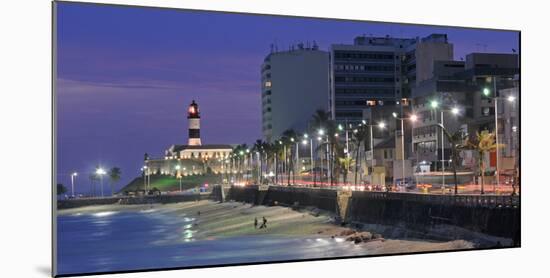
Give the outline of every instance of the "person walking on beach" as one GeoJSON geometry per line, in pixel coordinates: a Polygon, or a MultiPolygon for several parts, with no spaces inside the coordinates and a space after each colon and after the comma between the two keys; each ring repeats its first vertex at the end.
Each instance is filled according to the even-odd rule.
{"type": "Polygon", "coordinates": [[[258,221],[257,217],[255,217],[254,222],[254,227],[256,230],[258,225],[258,221]]]}
{"type": "Polygon", "coordinates": [[[265,217],[261,217],[263,218],[262,222],[262,226],[261,224],[260,229],[265,228],[267,229],[267,219],[265,217]]]}

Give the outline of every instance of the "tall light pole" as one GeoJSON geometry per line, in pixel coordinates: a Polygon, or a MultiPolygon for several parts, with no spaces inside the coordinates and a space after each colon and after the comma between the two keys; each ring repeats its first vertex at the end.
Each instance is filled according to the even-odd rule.
{"type": "Polygon", "coordinates": [[[299,172],[299,143],[297,140],[296,142],[294,138],[291,138],[291,142],[295,142],[295,162],[292,172],[293,170],[293,182],[295,186],[296,184],[296,170],[297,168],[299,172]]]}
{"type": "Polygon", "coordinates": [[[181,167],[180,165],[176,165],[175,167],[176,171],[176,175],[179,180],[179,191],[182,192],[182,175],[181,170],[180,172],[181,167]]]}
{"type": "Polygon", "coordinates": [[[100,176],[101,195],[102,198],[104,196],[103,189],[103,175],[107,174],[106,173],[106,172],[103,168],[99,168],[96,170],[96,174],[100,176]]]}
{"type": "MultiPolygon", "coordinates": [[[[458,115],[460,110],[456,106],[449,110],[447,109],[443,109],[443,107],[440,107],[440,103],[435,100],[434,100],[430,102],[430,105],[433,110],[440,108],[440,122],[441,126],[445,128],[444,121],[444,112],[450,112],[454,115],[458,115]]],[[[443,143],[445,142],[444,131],[442,127],[441,131],[441,148],[442,180],[442,186],[443,190],[446,186],[445,177],[445,165],[444,148],[445,144],[443,143]]]]}
{"type": "Polygon", "coordinates": [[[340,123],[338,126],[338,130],[341,131],[345,131],[345,141],[346,145],[345,150],[346,158],[349,158],[349,128],[351,128],[351,123],[348,129],[347,120],[345,125],[346,125],[345,129],[340,123]]]}
{"type": "MultiPolygon", "coordinates": [[[[496,77],[492,77],[493,84],[493,88],[494,94],[491,98],[494,103],[495,135],[495,142],[497,147],[495,151],[496,153],[496,165],[495,170],[496,182],[497,186],[500,186],[499,167],[499,149],[498,120],[498,100],[502,98],[498,96],[497,97],[496,77]]],[[[486,97],[490,97],[491,91],[489,88],[484,88],[483,93],[486,97]]],[[[515,98],[512,94],[505,99],[509,102],[514,104],[515,98]]]]}
{"type": "MultiPolygon", "coordinates": [[[[319,179],[322,186],[324,172],[323,169],[323,156],[321,156],[320,171],[320,175],[319,179]]],[[[322,137],[324,134],[324,130],[322,129],[321,128],[318,132],[319,137],[317,138],[320,143],[322,144],[322,137]]]]}
{"type": "MultiPolygon", "coordinates": [[[[371,160],[371,166],[373,166],[374,153],[373,136],[373,126],[376,126],[372,124],[370,124],[369,126],[368,124],[370,131],[370,142],[371,160]]],[[[384,129],[385,127],[385,123],[383,122],[381,122],[376,125],[380,129],[384,129]]]]}
{"type": "MultiPolygon", "coordinates": [[[[310,173],[312,177],[313,181],[313,185],[316,186],[316,182],[314,170],[315,166],[315,163],[313,153],[313,138],[310,138],[309,142],[310,144],[310,173]]],[[[307,145],[308,143],[308,134],[304,134],[304,138],[302,142],[302,144],[307,145]]]]}
{"type": "Polygon", "coordinates": [[[148,185],[148,180],[147,182],[148,176],[148,171],[149,173],[148,166],[146,165],[141,169],[143,169],[144,177],[144,191],[147,191],[148,185]]]}
{"type": "MultiPolygon", "coordinates": [[[[374,153],[373,134],[373,127],[375,126],[379,128],[379,129],[383,129],[385,128],[385,124],[384,122],[380,122],[377,124],[367,124],[365,120],[363,120],[362,124],[365,126],[369,127],[369,134],[370,138],[369,142],[371,155],[370,159],[371,161],[371,167],[374,167],[373,163],[374,161],[374,153]]],[[[371,185],[372,183],[372,172],[371,174],[371,185]]]]}
{"type": "Polygon", "coordinates": [[[78,176],[77,172],[73,172],[71,175],[71,181],[72,197],[74,197],[75,196],[74,191],[74,184],[77,174],[78,176]]]}
{"type": "Polygon", "coordinates": [[[401,121],[401,141],[402,169],[402,182],[404,185],[405,181],[405,158],[404,139],[404,121],[405,119],[409,119],[411,122],[415,122],[417,120],[417,116],[413,113],[409,118],[398,117],[398,114],[394,112],[393,114],[392,112],[393,117],[401,121]]]}

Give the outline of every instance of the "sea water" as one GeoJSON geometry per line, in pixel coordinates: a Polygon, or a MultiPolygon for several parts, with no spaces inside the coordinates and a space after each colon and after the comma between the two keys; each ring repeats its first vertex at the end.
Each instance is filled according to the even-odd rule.
{"type": "Polygon", "coordinates": [[[339,238],[334,239],[326,237],[310,236],[293,236],[260,235],[229,237],[207,237],[201,236],[200,222],[193,217],[184,216],[153,208],[139,211],[105,211],[73,214],[58,216],[57,256],[58,274],[68,274],[117,271],[217,265],[241,263],[279,261],[319,258],[365,255],[365,249],[339,238]]]}

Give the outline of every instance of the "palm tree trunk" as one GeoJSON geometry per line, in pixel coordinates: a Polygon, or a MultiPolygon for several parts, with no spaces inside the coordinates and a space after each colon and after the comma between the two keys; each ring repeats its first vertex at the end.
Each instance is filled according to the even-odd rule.
{"type": "Polygon", "coordinates": [[[359,149],[361,148],[361,144],[360,141],[358,145],[357,143],[357,150],[355,152],[355,185],[357,185],[357,172],[359,172],[359,149]]]}
{"type": "MultiPolygon", "coordinates": [[[[287,166],[286,169],[287,167],[287,185],[290,186],[290,181],[291,165],[291,156],[289,160],[287,153],[285,153],[285,158],[287,158],[285,162],[287,166]]],[[[289,149],[291,149],[290,147],[289,149]]]]}
{"type": "Polygon", "coordinates": [[[458,193],[458,185],[457,174],[456,165],[454,161],[454,158],[453,160],[453,171],[455,187],[454,190],[454,194],[457,195],[458,193]]]}
{"type": "Polygon", "coordinates": [[[484,189],[484,172],[485,172],[483,160],[483,156],[481,155],[480,154],[479,164],[480,162],[481,179],[481,194],[485,194],[484,189]]]}
{"type": "Polygon", "coordinates": [[[456,155],[456,150],[454,147],[452,150],[452,164],[454,180],[454,194],[457,195],[458,193],[458,187],[457,170],[457,161],[458,155],[456,155]]]}
{"type": "Polygon", "coordinates": [[[258,164],[259,162],[259,169],[258,171],[259,175],[258,180],[259,184],[262,184],[263,172],[262,174],[263,169],[262,166],[263,162],[262,164],[261,154],[259,154],[260,160],[259,158],[258,164]]]}
{"type": "Polygon", "coordinates": [[[330,144],[330,179],[330,184],[331,186],[334,185],[334,144],[330,144]]]}

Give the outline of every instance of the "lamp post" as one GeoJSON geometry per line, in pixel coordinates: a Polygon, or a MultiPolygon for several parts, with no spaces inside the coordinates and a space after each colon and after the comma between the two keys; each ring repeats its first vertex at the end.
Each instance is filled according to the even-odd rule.
{"type": "MultiPolygon", "coordinates": [[[[313,138],[310,138],[309,142],[310,144],[310,173],[312,177],[313,181],[313,185],[316,186],[316,181],[314,172],[315,164],[313,153],[313,138]]],[[[304,134],[304,139],[302,140],[302,144],[307,145],[308,143],[308,134],[304,134]]]]}
{"type": "Polygon", "coordinates": [[[295,186],[296,184],[296,169],[299,169],[299,142],[297,141],[293,138],[290,138],[291,142],[295,142],[295,163],[293,169],[292,168],[293,174],[293,182],[295,186]]]}
{"type": "MultiPolygon", "coordinates": [[[[321,156],[321,161],[320,166],[321,164],[320,171],[320,175],[319,179],[322,186],[323,181],[323,177],[324,173],[323,168],[323,156],[321,156]]],[[[317,138],[320,143],[322,144],[322,137],[324,134],[324,130],[322,129],[321,128],[318,132],[319,137],[317,138]]],[[[328,160],[327,161],[328,163],[328,160]]],[[[328,168],[327,169],[328,171],[328,168]]]]}
{"type": "MultiPolygon", "coordinates": [[[[441,148],[442,178],[442,186],[443,190],[446,186],[445,177],[445,169],[444,142],[445,142],[444,131],[442,127],[441,131],[441,148]]],[[[444,121],[444,112],[450,112],[454,115],[458,115],[460,111],[459,107],[454,107],[450,109],[443,109],[441,106],[440,111],[440,122],[441,126],[445,128],[444,121]]],[[[435,110],[436,109],[440,107],[440,103],[435,100],[433,100],[430,104],[431,108],[435,110]]]]}
{"type": "Polygon", "coordinates": [[[148,180],[147,182],[148,176],[148,171],[149,173],[148,166],[146,165],[142,167],[142,168],[144,175],[144,191],[147,191],[148,185],[148,180]]]}
{"type": "MultiPolygon", "coordinates": [[[[494,103],[494,107],[495,133],[495,142],[497,147],[495,151],[496,153],[496,165],[495,169],[496,183],[497,186],[500,186],[499,167],[499,158],[500,158],[498,146],[499,146],[498,123],[498,100],[503,98],[498,96],[497,97],[496,77],[492,78],[493,85],[494,95],[490,98],[491,90],[488,88],[483,88],[483,95],[492,99],[494,103]]],[[[511,95],[506,98],[507,102],[514,103],[515,101],[515,96],[511,95]]]]}
{"type": "Polygon", "coordinates": [[[176,175],[179,180],[179,191],[182,192],[182,173],[180,171],[181,166],[180,165],[176,165],[175,168],[177,172],[176,171],[176,175]]]}
{"type": "Polygon", "coordinates": [[[71,183],[72,197],[76,196],[74,194],[74,184],[77,174],[78,176],[77,172],[73,172],[71,175],[71,183]]]}
{"type": "MultiPolygon", "coordinates": [[[[368,123],[364,120],[363,120],[361,125],[365,126],[369,128],[369,143],[370,147],[369,149],[371,153],[370,159],[371,161],[371,167],[373,167],[374,157],[374,153],[373,134],[373,127],[375,126],[379,128],[379,129],[383,129],[385,128],[385,124],[384,122],[380,122],[377,124],[366,124],[368,123]]],[[[371,185],[372,183],[372,173],[371,175],[371,185]]],[[[356,130],[353,131],[356,132],[356,130]]]]}
{"type": "Polygon", "coordinates": [[[401,121],[401,146],[402,174],[402,182],[404,185],[405,179],[405,158],[404,139],[404,121],[405,119],[409,119],[411,122],[415,122],[417,120],[417,116],[413,113],[409,118],[398,117],[398,113],[393,112],[392,114],[394,118],[395,118],[401,121]]]}
{"type": "Polygon", "coordinates": [[[103,175],[107,174],[106,173],[105,169],[99,168],[96,170],[96,174],[100,176],[101,196],[102,197],[104,196],[103,189],[103,175]]]}

